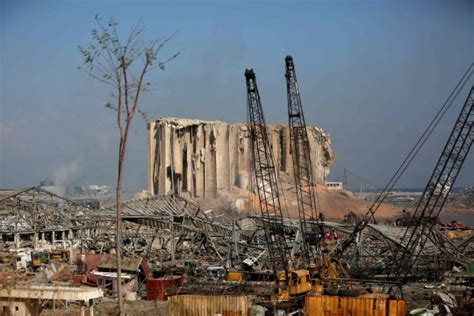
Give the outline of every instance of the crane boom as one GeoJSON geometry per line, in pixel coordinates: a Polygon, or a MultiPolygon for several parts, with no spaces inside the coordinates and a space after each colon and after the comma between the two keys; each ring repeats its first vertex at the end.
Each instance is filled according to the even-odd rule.
{"type": "Polygon", "coordinates": [[[424,132],[409,153],[383,190],[372,204],[362,220],[357,223],[349,237],[333,251],[332,256],[336,260],[340,259],[345,252],[354,242],[372,219],[375,221],[374,214],[389,194],[402,175],[406,170],[437,125],[453,102],[455,98],[462,88],[470,79],[474,73],[474,64],[471,64],[466,71],[439,111],[432,120],[424,132]]]}
{"type": "Polygon", "coordinates": [[[312,257],[310,240],[315,241],[316,237],[316,231],[314,224],[318,215],[318,211],[316,203],[316,193],[314,189],[313,175],[311,162],[310,149],[307,130],[302,105],[294,64],[292,56],[288,55],[285,59],[286,70],[285,75],[287,87],[288,114],[290,135],[293,157],[294,174],[300,225],[300,229],[302,236],[302,241],[301,245],[303,258],[308,264],[312,257]]]}
{"type": "Polygon", "coordinates": [[[269,141],[269,137],[256,81],[256,77],[253,69],[246,69],[245,75],[247,90],[248,121],[250,132],[254,165],[254,169],[261,213],[263,226],[266,239],[268,246],[268,252],[272,265],[274,271],[288,270],[289,257],[290,258],[283,228],[283,217],[278,188],[277,176],[272,152],[269,141]]]}
{"type": "Polygon", "coordinates": [[[439,216],[456,179],[473,143],[474,137],[474,86],[472,86],[468,96],[437,163],[412,216],[415,221],[414,225],[406,230],[402,238],[402,244],[406,246],[395,255],[395,261],[400,263],[395,269],[394,274],[397,276],[406,276],[415,264],[418,257],[434,224],[430,222],[425,221],[425,219],[439,216]]]}

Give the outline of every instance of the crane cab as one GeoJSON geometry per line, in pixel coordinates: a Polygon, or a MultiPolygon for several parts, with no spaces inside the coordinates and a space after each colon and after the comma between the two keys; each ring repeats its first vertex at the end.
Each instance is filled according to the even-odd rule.
{"type": "Polygon", "coordinates": [[[232,271],[228,271],[227,280],[230,282],[240,283],[247,282],[251,283],[255,282],[259,284],[263,281],[278,284],[278,289],[272,297],[272,300],[280,302],[286,302],[290,300],[290,297],[302,296],[311,291],[311,286],[310,271],[303,269],[291,270],[287,272],[282,270],[277,273],[269,272],[254,272],[232,271]]]}
{"type": "Polygon", "coordinates": [[[289,295],[291,296],[295,296],[307,293],[311,290],[311,285],[310,274],[308,270],[301,269],[299,270],[294,270],[289,272],[289,295]]]}
{"type": "Polygon", "coordinates": [[[302,269],[297,270],[292,270],[288,271],[288,276],[285,275],[285,271],[280,271],[278,274],[279,286],[279,290],[278,294],[277,301],[282,302],[289,301],[291,297],[298,297],[303,296],[307,293],[311,291],[311,285],[310,274],[308,270],[302,269]]]}

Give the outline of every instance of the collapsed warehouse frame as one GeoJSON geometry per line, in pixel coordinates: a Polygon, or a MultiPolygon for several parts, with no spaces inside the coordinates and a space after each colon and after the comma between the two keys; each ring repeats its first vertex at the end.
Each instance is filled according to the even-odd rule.
{"type": "MultiPolygon", "coordinates": [[[[223,283],[216,278],[210,277],[211,267],[221,267],[225,270],[233,260],[235,265],[250,257],[258,258],[261,270],[271,268],[270,258],[264,250],[265,242],[263,235],[263,219],[259,216],[251,216],[229,223],[221,223],[217,219],[210,216],[197,205],[180,197],[169,195],[131,200],[123,202],[124,216],[124,229],[123,251],[129,257],[139,255],[146,258],[150,264],[155,264],[153,270],[160,270],[160,275],[186,273],[190,279],[185,285],[169,292],[171,294],[204,293],[214,295],[235,295],[239,293],[257,296],[269,296],[274,290],[271,280],[262,280],[251,285],[223,283]],[[194,273],[184,269],[186,260],[192,260],[205,267],[194,273]],[[175,264],[171,264],[174,251],[175,264]]],[[[44,232],[44,241],[52,243],[53,238],[49,231],[54,231],[55,246],[63,248],[63,240],[69,240],[84,251],[106,252],[115,247],[115,238],[113,234],[113,209],[94,210],[39,188],[31,188],[16,193],[0,201],[0,209],[5,218],[1,223],[4,246],[13,247],[33,247],[35,232],[38,239],[38,247],[42,246],[41,241],[44,232]]],[[[396,249],[402,247],[401,238],[403,231],[401,227],[368,224],[342,258],[351,265],[351,272],[360,279],[384,272],[379,268],[391,263],[382,260],[387,256],[381,249],[396,249]]],[[[473,244],[468,240],[458,244],[447,238],[437,226],[432,232],[432,237],[424,248],[414,275],[420,278],[428,278],[430,273],[436,273],[436,267],[448,267],[452,262],[447,265],[442,262],[444,258],[460,258],[459,263],[466,257],[472,258],[473,244]]],[[[345,239],[349,237],[353,229],[350,225],[328,222],[321,223],[329,237],[325,242],[334,247],[345,239]]],[[[298,220],[285,218],[282,224],[285,235],[290,237],[288,245],[292,244],[300,226],[298,220]]],[[[328,284],[341,281],[325,280],[328,284]]]]}
{"type": "Polygon", "coordinates": [[[0,211],[2,218],[0,222],[0,232],[3,242],[12,243],[12,241],[15,248],[28,247],[38,248],[41,242],[47,241],[53,245],[60,243],[63,247],[70,246],[72,241],[77,239],[82,240],[86,240],[101,235],[107,228],[107,224],[110,224],[111,219],[102,218],[98,215],[96,210],[38,187],[31,187],[15,193],[0,200],[0,211]]]}
{"type": "MultiPolygon", "coordinates": [[[[209,216],[195,204],[181,197],[170,195],[165,195],[132,200],[123,202],[124,213],[123,217],[126,227],[124,238],[126,251],[130,252],[135,249],[144,253],[152,250],[152,243],[158,244],[162,249],[175,250],[175,255],[184,252],[209,257],[211,253],[203,249],[212,249],[215,263],[226,265],[230,256],[258,255],[263,249],[259,244],[262,234],[264,220],[259,216],[252,216],[229,223],[218,223],[216,219],[209,216]],[[139,240],[146,244],[140,247],[139,240]]],[[[0,200],[0,211],[2,218],[0,229],[2,241],[16,248],[29,247],[38,248],[43,240],[61,247],[74,241],[82,241],[82,248],[89,248],[100,240],[114,242],[114,235],[109,235],[114,224],[113,209],[93,209],[37,187],[32,187],[18,192],[0,200]]],[[[378,264],[390,249],[403,248],[402,238],[405,228],[385,225],[368,224],[344,257],[355,268],[358,260],[366,267],[378,264]],[[381,243],[387,247],[378,247],[381,243]]],[[[423,249],[418,271],[422,271],[427,267],[422,264],[448,257],[451,262],[465,262],[473,253],[472,237],[468,240],[457,243],[446,237],[438,227],[431,231],[428,241],[423,249]]],[[[324,230],[332,234],[335,243],[339,243],[351,234],[353,226],[337,223],[323,222],[324,230]]],[[[299,221],[284,218],[283,227],[287,236],[295,236],[299,228],[299,221]]],[[[172,259],[172,254],[168,253],[168,259],[172,259]]],[[[265,256],[261,260],[265,265],[265,256]]]]}
{"type": "MultiPolygon", "coordinates": [[[[251,245],[250,241],[253,237],[249,233],[238,230],[238,225],[221,224],[208,215],[195,204],[183,198],[173,195],[163,195],[131,200],[122,202],[124,229],[122,248],[127,255],[141,254],[149,258],[153,258],[152,244],[163,250],[160,255],[155,251],[158,261],[172,261],[186,257],[188,259],[205,259],[219,265],[229,265],[229,259],[261,252],[261,247],[251,245]]],[[[113,208],[94,209],[38,187],[32,187],[15,193],[0,200],[0,211],[2,218],[0,225],[0,232],[3,249],[17,249],[29,247],[35,249],[46,246],[64,249],[73,248],[100,253],[110,251],[115,246],[115,236],[113,232],[115,221],[113,208]]]]}

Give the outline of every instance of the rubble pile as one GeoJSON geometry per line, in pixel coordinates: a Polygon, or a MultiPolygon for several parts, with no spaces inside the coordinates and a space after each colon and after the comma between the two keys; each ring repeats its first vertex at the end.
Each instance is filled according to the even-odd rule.
{"type": "MultiPolygon", "coordinates": [[[[117,296],[117,289],[120,285],[128,300],[144,299],[165,300],[169,293],[246,293],[250,296],[267,296],[275,290],[273,281],[264,279],[251,285],[238,285],[225,281],[229,269],[251,268],[256,273],[267,271],[271,266],[262,229],[262,217],[250,215],[237,219],[224,220],[220,215],[182,197],[171,195],[152,196],[123,202],[122,281],[118,282],[115,258],[115,208],[92,209],[37,187],[15,192],[0,200],[2,219],[0,223],[0,264],[3,272],[0,278],[4,288],[19,289],[18,295],[24,295],[26,283],[41,286],[60,286],[78,290],[63,300],[74,303],[77,308],[90,308],[80,300],[86,296],[104,302],[117,296]],[[101,293],[88,291],[90,287],[99,289],[101,293]],[[251,266],[245,266],[244,262],[251,262],[251,266]]],[[[453,310],[472,307],[471,299],[474,276],[474,235],[471,229],[463,225],[438,226],[431,231],[411,279],[428,286],[426,297],[433,307],[453,310]],[[456,305],[452,298],[449,293],[455,294],[456,305]],[[452,301],[447,303],[446,294],[452,301]]],[[[369,224],[340,260],[355,279],[378,279],[387,283],[387,269],[392,265],[391,258],[393,252],[404,246],[401,237],[406,227],[369,224]]],[[[318,224],[327,256],[352,233],[353,227],[350,221],[343,223],[325,221],[318,224]]],[[[285,218],[282,229],[287,237],[286,243],[289,248],[296,242],[299,226],[298,219],[285,218]]],[[[379,285],[359,286],[358,293],[372,293],[379,285]]],[[[47,299],[48,287],[45,296],[32,298],[28,308],[47,299]]],[[[413,299],[413,309],[421,305],[413,299]]],[[[405,292],[410,293],[410,284],[405,292]]],[[[44,308],[53,308],[46,303],[44,308]]]]}
{"type": "Polygon", "coordinates": [[[468,211],[474,209],[474,187],[468,187],[458,191],[452,192],[448,199],[448,206],[453,208],[457,210],[466,210],[468,211]]]}

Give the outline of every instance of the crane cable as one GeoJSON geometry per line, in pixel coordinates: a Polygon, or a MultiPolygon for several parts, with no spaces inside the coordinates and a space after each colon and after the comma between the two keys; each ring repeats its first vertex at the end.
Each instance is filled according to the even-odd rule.
{"type": "Polygon", "coordinates": [[[385,200],[387,197],[416,156],[433,132],[445,114],[452,105],[454,101],[472,76],[474,72],[474,63],[471,63],[458,83],[445,101],[421,136],[406,157],[395,173],[371,206],[369,208],[365,215],[364,219],[357,224],[350,236],[340,247],[333,252],[338,257],[342,256],[343,252],[352,244],[359,232],[361,232],[368,224],[371,217],[376,223],[374,215],[377,210],[385,200]]]}
{"type": "Polygon", "coordinates": [[[388,194],[394,187],[406,170],[410,165],[433,132],[441,120],[452,105],[454,101],[472,76],[474,72],[474,63],[471,64],[463,76],[437,113],[409,153],[376,200],[371,206],[366,214],[366,217],[372,217],[376,211],[384,201],[388,195],[388,194]]]}

